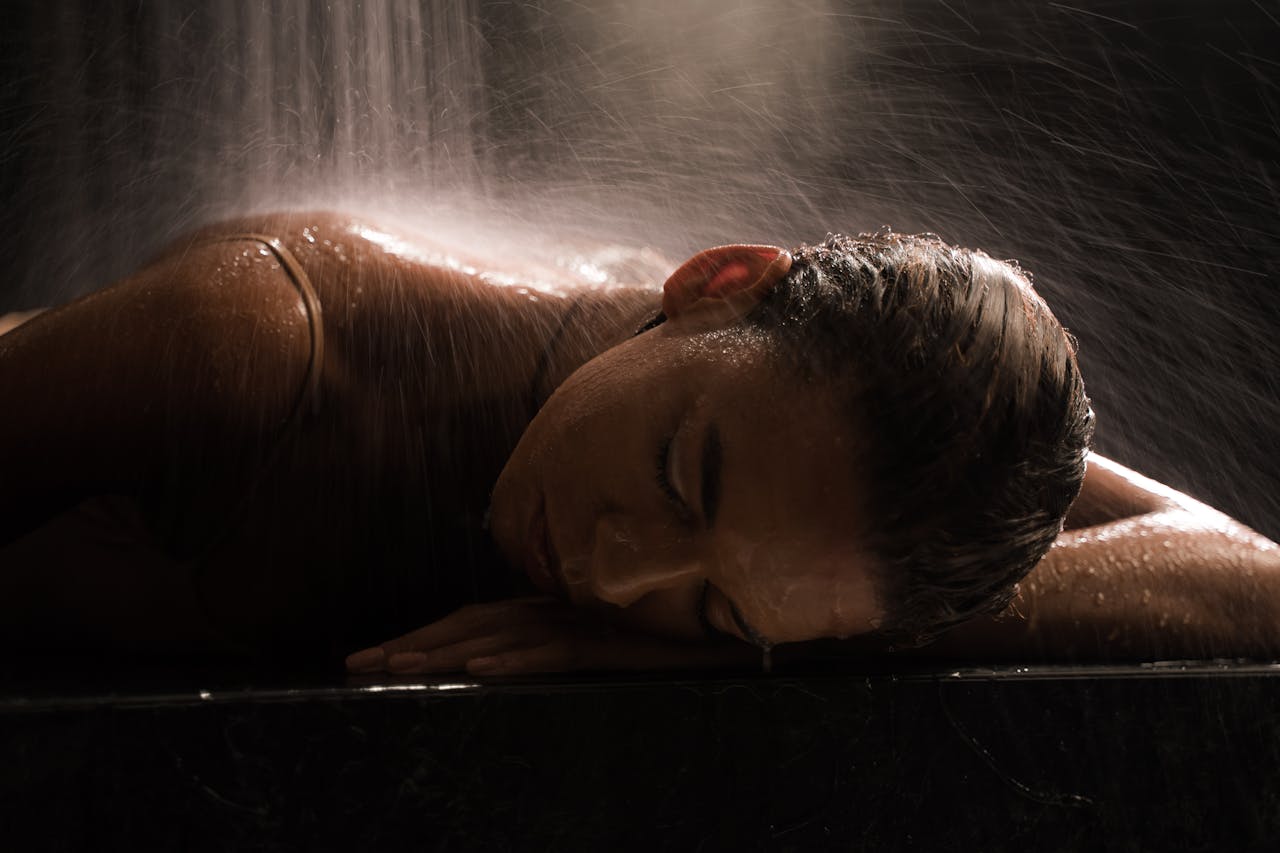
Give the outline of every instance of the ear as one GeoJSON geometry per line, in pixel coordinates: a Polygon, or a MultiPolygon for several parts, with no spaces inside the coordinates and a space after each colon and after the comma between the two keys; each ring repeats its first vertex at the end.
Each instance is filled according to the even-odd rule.
{"type": "Polygon", "coordinates": [[[741,318],[786,275],[792,264],[792,256],[783,248],[761,245],[728,245],[705,250],[686,261],[665,281],[662,305],[667,318],[694,317],[711,325],[727,324],[741,318]]]}

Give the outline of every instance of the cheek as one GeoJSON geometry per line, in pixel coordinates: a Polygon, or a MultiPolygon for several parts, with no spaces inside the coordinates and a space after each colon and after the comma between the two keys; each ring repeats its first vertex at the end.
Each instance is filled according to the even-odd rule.
{"type": "Polygon", "coordinates": [[[883,615],[879,608],[876,586],[863,557],[854,557],[838,566],[817,571],[798,578],[792,592],[793,610],[796,615],[795,630],[805,637],[829,637],[844,638],[865,634],[876,629],[883,615]]]}
{"type": "Polygon", "coordinates": [[[686,585],[680,588],[652,593],[623,609],[611,608],[607,611],[609,618],[626,627],[646,633],[688,641],[699,641],[705,639],[704,631],[697,617],[698,600],[701,593],[700,587],[696,585],[686,585]]]}
{"type": "Polygon", "coordinates": [[[755,536],[722,537],[717,550],[726,589],[733,590],[744,610],[758,615],[761,629],[780,642],[796,642],[823,638],[852,636],[873,631],[880,614],[874,577],[864,554],[853,547],[827,543],[805,543],[802,535],[778,532],[755,536]]]}
{"type": "Polygon", "coordinates": [[[569,377],[551,396],[525,430],[495,484],[492,505],[493,534],[506,549],[522,547],[523,528],[533,507],[545,497],[557,536],[579,539],[578,528],[592,519],[599,508],[601,487],[616,478],[619,462],[632,451],[624,445],[638,420],[630,401],[644,398],[637,390],[638,371],[627,371],[627,366],[636,366],[633,359],[617,359],[612,351],[588,363],[569,377]]]}

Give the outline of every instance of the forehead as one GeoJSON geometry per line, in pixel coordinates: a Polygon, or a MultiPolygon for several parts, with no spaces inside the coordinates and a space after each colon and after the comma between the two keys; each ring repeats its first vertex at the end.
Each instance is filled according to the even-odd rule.
{"type": "Polygon", "coordinates": [[[878,614],[871,564],[860,546],[860,520],[865,499],[857,473],[861,446],[854,427],[833,395],[823,386],[805,383],[779,371],[763,351],[754,357],[740,357],[713,371],[716,380],[700,399],[701,417],[716,424],[722,444],[722,500],[715,533],[715,565],[722,584],[755,627],[773,640],[782,641],[865,632],[878,614]]]}

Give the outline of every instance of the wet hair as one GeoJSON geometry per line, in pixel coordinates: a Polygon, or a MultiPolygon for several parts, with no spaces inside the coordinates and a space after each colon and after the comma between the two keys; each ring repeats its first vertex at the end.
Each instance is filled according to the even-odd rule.
{"type": "Polygon", "coordinates": [[[773,338],[782,368],[834,392],[862,449],[854,473],[865,490],[865,506],[858,508],[857,533],[875,559],[879,602],[886,615],[878,630],[898,644],[918,644],[973,616],[1003,610],[1016,593],[1016,585],[1049,550],[1083,481],[1094,419],[1077,366],[1074,343],[1016,265],[949,245],[932,235],[905,236],[883,231],[855,238],[833,234],[819,245],[798,248],[790,273],[747,317],[744,324],[773,338]]]}

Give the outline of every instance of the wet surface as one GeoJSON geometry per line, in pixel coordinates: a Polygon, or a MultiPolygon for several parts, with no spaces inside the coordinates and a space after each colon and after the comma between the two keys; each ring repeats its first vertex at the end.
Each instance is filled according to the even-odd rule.
{"type": "Polygon", "coordinates": [[[43,840],[34,849],[138,847],[163,849],[762,850],[869,849],[1238,850],[1266,843],[1280,828],[1280,785],[1273,769],[1280,758],[1280,720],[1264,710],[1280,701],[1277,667],[1223,662],[1099,668],[1065,667],[923,670],[901,674],[652,678],[540,678],[489,684],[452,680],[327,684],[318,681],[249,686],[225,675],[139,691],[29,691],[0,705],[0,747],[9,758],[1,801],[6,825],[43,840]]]}
{"type": "Polygon", "coordinates": [[[868,662],[856,668],[826,664],[792,665],[785,671],[748,675],[729,673],[653,674],[597,676],[554,675],[479,679],[463,673],[441,676],[342,675],[331,673],[273,673],[231,668],[210,668],[197,673],[162,667],[134,667],[124,670],[70,670],[64,665],[53,671],[8,671],[0,688],[0,714],[162,706],[176,708],[206,704],[347,701],[386,695],[434,697],[443,694],[473,696],[531,693],[589,693],[680,688],[703,690],[712,685],[766,686],[807,682],[836,684],[851,681],[897,683],[966,683],[1051,682],[1174,679],[1280,678],[1280,662],[1225,660],[1178,660],[1128,664],[948,665],[887,660],[868,662]]]}

